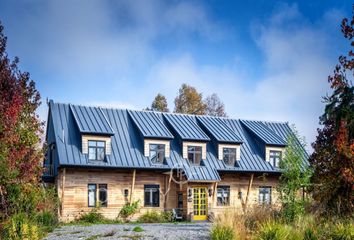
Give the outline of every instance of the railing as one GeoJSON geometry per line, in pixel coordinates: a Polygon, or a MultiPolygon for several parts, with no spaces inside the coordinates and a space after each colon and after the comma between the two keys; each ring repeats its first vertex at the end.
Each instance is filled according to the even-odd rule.
{"type": "Polygon", "coordinates": [[[43,175],[46,176],[53,176],[54,174],[54,168],[53,164],[45,164],[43,165],[44,169],[43,175]]]}

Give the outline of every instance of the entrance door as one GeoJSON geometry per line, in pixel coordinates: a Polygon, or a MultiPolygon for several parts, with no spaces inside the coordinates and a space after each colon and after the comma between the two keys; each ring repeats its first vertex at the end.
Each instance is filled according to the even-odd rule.
{"type": "Polygon", "coordinates": [[[207,189],[204,187],[201,187],[197,188],[193,188],[193,194],[194,192],[193,199],[193,203],[194,215],[193,219],[196,220],[207,220],[207,189]]]}

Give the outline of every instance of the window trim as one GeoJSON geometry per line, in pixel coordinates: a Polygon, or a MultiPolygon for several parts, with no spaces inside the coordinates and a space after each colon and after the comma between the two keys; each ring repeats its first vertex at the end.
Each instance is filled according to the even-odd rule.
{"type": "Polygon", "coordinates": [[[269,150],[269,161],[273,167],[279,168],[280,160],[281,162],[282,158],[283,152],[280,150],[269,150]],[[274,154],[279,153],[279,156],[275,155],[272,155],[272,153],[274,154]],[[278,162],[276,162],[276,159],[279,158],[278,162]]]}
{"type": "MultiPolygon", "coordinates": [[[[150,161],[154,164],[163,164],[164,161],[166,156],[166,144],[160,143],[149,143],[149,157],[150,161]],[[157,162],[152,161],[151,154],[151,150],[152,152],[151,147],[153,145],[157,146],[156,153],[156,155],[157,157],[160,152],[164,153],[163,154],[162,161],[155,161],[157,162]],[[163,149],[159,149],[158,146],[163,146],[163,149]]],[[[155,158],[158,159],[158,157],[155,158]]]]}
{"type": "MultiPolygon", "coordinates": [[[[261,205],[271,205],[272,203],[272,186],[259,186],[258,202],[261,205]],[[260,199],[261,189],[267,189],[271,190],[269,192],[269,203],[262,201],[261,203],[260,199]]],[[[264,194],[263,192],[262,194],[264,194]]]]}
{"type": "Polygon", "coordinates": [[[89,140],[87,141],[88,151],[88,160],[91,161],[105,161],[106,157],[106,141],[102,140],[89,140]],[[104,155],[103,160],[99,160],[98,158],[97,149],[103,149],[103,151],[104,155]],[[90,148],[94,148],[95,150],[95,159],[90,159],[90,148]],[[101,142],[105,145],[102,147],[98,147],[97,144],[98,142],[101,142]],[[90,146],[90,142],[95,142],[96,144],[96,146],[90,146]]]}
{"type": "Polygon", "coordinates": [[[148,184],[144,185],[144,207],[160,207],[160,185],[158,184],[148,184]],[[154,205],[153,200],[153,191],[152,193],[151,189],[155,188],[157,189],[158,196],[158,200],[157,205],[154,205]],[[149,201],[150,200],[148,205],[146,204],[147,202],[145,198],[146,189],[150,189],[149,194],[150,192],[150,197],[149,201]]]}
{"type": "MultiPolygon", "coordinates": [[[[224,206],[230,206],[231,190],[230,186],[226,186],[227,185],[223,186],[217,186],[217,197],[216,202],[217,200],[217,206],[223,207],[224,206]],[[225,201],[222,201],[221,205],[220,203],[219,205],[218,197],[219,189],[222,189],[222,194],[224,194],[225,190],[228,190],[228,201],[225,205],[225,201]]],[[[222,197],[223,199],[223,196],[222,197]]]]}
{"type": "Polygon", "coordinates": [[[203,146],[191,145],[187,145],[187,159],[190,164],[195,165],[200,165],[200,161],[201,162],[203,158],[202,153],[203,155],[203,146]],[[191,160],[189,158],[190,151],[189,148],[193,148],[195,149],[191,152],[193,155],[193,162],[191,162],[191,160]],[[200,154],[200,159],[198,163],[197,164],[195,157],[197,152],[198,153],[200,154]],[[195,150],[197,149],[195,148],[200,148],[200,152],[195,150]]]}
{"type": "Polygon", "coordinates": [[[237,148],[235,147],[222,147],[222,159],[225,164],[225,165],[230,166],[235,166],[235,164],[237,160],[237,148]],[[232,164],[228,164],[226,163],[224,157],[226,156],[224,155],[229,155],[229,156],[231,155],[230,152],[225,154],[224,150],[226,149],[233,150],[235,151],[234,157],[234,161],[232,161],[232,164]]]}

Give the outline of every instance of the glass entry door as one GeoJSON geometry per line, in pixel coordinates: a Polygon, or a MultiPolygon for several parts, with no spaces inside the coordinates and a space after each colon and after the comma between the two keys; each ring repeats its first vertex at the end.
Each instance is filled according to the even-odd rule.
{"type": "Polygon", "coordinates": [[[194,215],[193,219],[196,220],[207,220],[207,189],[204,187],[196,187],[198,188],[193,188],[193,203],[194,215]]]}

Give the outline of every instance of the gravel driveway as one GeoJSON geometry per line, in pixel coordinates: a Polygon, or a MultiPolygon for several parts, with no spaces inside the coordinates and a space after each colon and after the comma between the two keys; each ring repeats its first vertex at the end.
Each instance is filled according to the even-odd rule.
{"type": "Polygon", "coordinates": [[[209,233],[211,224],[206,222],[200,223],[179,223],[175,224],[171,223],[163,224],[107,224],[87,226],[64,226],[56,229],[45,238],[47,240],[72,240],[76,239],[91,240],[105,239],[103,240],[118,239],[148,240],[157,239],[171,240],[180,239],[199,239],[204,240],[209,239],[209,233]]]}

